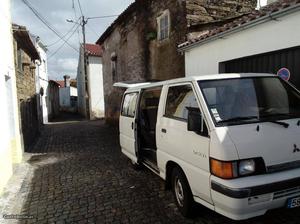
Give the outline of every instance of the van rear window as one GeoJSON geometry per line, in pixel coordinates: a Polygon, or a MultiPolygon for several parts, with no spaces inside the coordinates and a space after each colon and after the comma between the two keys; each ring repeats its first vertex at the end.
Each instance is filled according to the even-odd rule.
{"type": "Polygon", "coordinates": [[[135,116],[136,106],[137,101],[138,93],[127,93],[129,94],[125,94],[122,107],[121,114],[122,116],[133,117],[135,116]]]}

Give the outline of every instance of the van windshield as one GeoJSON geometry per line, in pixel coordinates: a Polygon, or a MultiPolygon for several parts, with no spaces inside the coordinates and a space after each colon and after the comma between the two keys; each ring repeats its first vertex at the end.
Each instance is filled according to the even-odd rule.
{"type": "Polygon", "coordinates": [[[216,80],[207,80],[198,82],[205,99],[208,107],[216,125],[221,126],[268,121],[273,121],[300,117],[300,95],[297,90],[284,81],[277,77],[249,77],[245,78],[224,79],[216,80]]]}

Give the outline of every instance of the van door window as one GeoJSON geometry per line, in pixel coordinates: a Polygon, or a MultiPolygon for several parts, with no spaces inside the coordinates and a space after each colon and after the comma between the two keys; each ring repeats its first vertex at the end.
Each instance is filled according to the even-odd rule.
{"type": "Polygon", "coordinates": [[[186,121],[188,117],[188,109],[191,108],[196,109],[200,111],[197,101],[192,88],[191,85],[183,85],[179,86],[175,86],[169,87],[167,98],[166,108],[165,112],[165,116],[172,118],[184,120],[186,121]]]}
{"type": "Polygon", "coordinates": [[[127,93],[129,94],[125,94],[123,102],[121,114],[122,116],[133,117],[135,116],[136,106],[138,93],[127,93]]]}

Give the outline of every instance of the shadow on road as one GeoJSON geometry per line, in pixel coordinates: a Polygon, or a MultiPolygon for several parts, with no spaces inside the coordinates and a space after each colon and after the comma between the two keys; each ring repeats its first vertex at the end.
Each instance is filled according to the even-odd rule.
{"type": "Polygon", "coordinates": [[[84,117],[77,113],[64,112],[60,112],[60,114],[56,117],[52,119],[49,121],[50,123],[65,122],[71,122],[82,121],[87,120],[84,117]]]}
{"type": "MultiPolygon", "coordinates": [[[[295,224],[300,222],[300,209],[290,210],[284,209],[273,211],[264,216],[241,222],[235,222],[199,205],[196,211],[196,216],[192,219],[187,219],[181,216],[177,209],[171,192],[164,190],[164,182],[157,176],[146,169],[134,170],[125,156],[122,155],[119,146],[118,131],[104,124],[104,121],[82,121],[78,122],[52,123],[45,126],[45,130],[40,139],[32,150],[32,154],[28,162],[32,168],[32,175],[28,176],[27,186],[22,187],[26,194],[23,204],[21,214],[33,216],[33,219],[20,220],[20,223],[101,223],[173,223],[226,224],[234,223],[259,224],[277,224],[286,223],[295,224]]],[[[68,121],[79,121],[78,116],[68,117],[68,121]]]]}

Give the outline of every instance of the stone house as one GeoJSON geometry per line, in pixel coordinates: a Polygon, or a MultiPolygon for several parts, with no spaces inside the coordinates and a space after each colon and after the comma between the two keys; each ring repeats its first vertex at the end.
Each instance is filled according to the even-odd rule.
{"type": "Polygon", "coordinates": [[[26,27],[13,24],[14,49],[15,59],[16,75],[17,93],[17,97],[19,104],[19,111],[21,119],[21,134],[23,137],[23,142],[25,151],[27,151],[34,142],[39,133],[41,123],[39,120],[37,107],[39,100],[39,95],[36,94],[35,65],[35,60],[40,60],[39,54],[30,36],[29,32],[26,27]]]}
{"type": "Polygon", "coordinates": [[[118,89],[113,87],[113,83],[126,81],[137,82],[141,81],[162,80],[183,77],[185,72],[184,61],[184,56],[177,51],[177,46],[188,39],[204,33],[214,28],[243,15],[254,9],[257,5],[257,0],[221,0],[217,1],[213,0],[167,0],[163,1],[157,0],[136,0],[115,20],[101,36],[96,43],[103,47],[103,73],[105,101],[105,113],[106,121],[117,121],[119,114],[119,110],[124,89],[118,89]]]}

